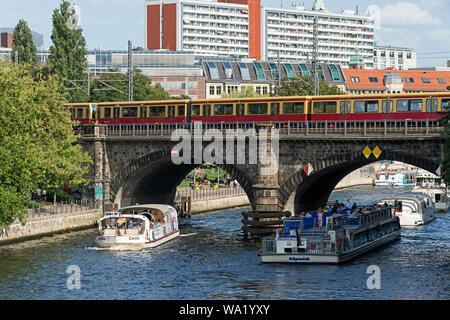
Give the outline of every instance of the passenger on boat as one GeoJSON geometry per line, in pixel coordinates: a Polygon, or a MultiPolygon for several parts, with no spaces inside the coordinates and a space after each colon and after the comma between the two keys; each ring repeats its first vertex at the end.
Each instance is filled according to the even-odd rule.
{"type": "Polygon", "coordinates": [[[312,216],[309,212],[307,213],[306,213],[305,217],[307,218],[311,218],[312,216]]]}
{"type": "Polygon", "coordinates": [[[347,202],[345,203],[345,207],[349,209],[351,209],[351,204],[350,199],[347,199],[347,202]]]}
{"type": "Polygon", "coordinates": [[[354,202],[351,208],[352,212],[353,211],[357,208],[356,202],[354,202]]]}

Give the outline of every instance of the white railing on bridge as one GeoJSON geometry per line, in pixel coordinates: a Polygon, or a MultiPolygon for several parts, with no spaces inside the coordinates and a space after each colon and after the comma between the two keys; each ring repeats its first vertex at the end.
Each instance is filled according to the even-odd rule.
{"type": "MultiPolygon", "coordinates": [[[[312,121],[308,122],[300,121],[273,122],[275,128],[279,129],[279,134],[288,136],[301,135],[307,136],[312,135],[370,136],[377,135],[442,135],[443,129],[440,125],[440,120],[427,120],[372,120],[350,121],[312,121]]],[[[183,124],[181,123],[166,124],[168,123],[130,124],[108,124],[106,127],[106,136],[113,137],[128,137],[132,136],[143,137],[169,136],[173,134],[183,134],[187,131],[191,134],[199,133],[204,134],[205,130],[212,129],[217,129],[224,133],[228,130],[232,130],[241,129],[245,130],[254,129],[249,132],[256,132],[256,126],[259,122],[242,122],[224,123],[226,122],[214,123],[199,122],[183,124]]],[[[92,126],[85,125],[77,128],[82,135],[88,136],[92,134],[92,126]]]]}

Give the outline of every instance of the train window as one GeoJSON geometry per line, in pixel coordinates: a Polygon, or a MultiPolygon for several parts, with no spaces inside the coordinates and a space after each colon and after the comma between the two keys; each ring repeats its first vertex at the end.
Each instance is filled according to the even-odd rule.
{"type": "Polygon", "coordinates": [[[314,102],[313,107],[313,112],[316,113],[336,113],[337,111],[337,105],[336,101],[321,101],[319,102],[314,102]]]}
{"type": "Polygon", "coordinates": [[[300,114],[304,113],[304,102],[284,102],[283,105],[283,114],[300,114]]]}
{"type": "Polygon", "coordinates": [[[147,116],[147,107],[141,106],[140,109],[140,118],[146,118],[147,116]]]}
{"type": "Polygon", "coordinates": [[[278,103],[271,103],[271,115],[279,115],[280,111],[280,104],[278,103]]]}
{"type": "Polygon", "coordinates": [[[200,112],[201,108],[200,110],[200,105],[191,105],[191,115],[194,116],[200,116],[201,114],[200,112]]]}
{"type": "Polygon", "coordinates": [[[249,103],[248,106],[248,114],[250,115],[254,115],[267,114],[268,110],[268,104],[266,103],[249,103]]]}
{"type": "Polygon", "coordinates": [[[185,115],[185,105],[180,105],[178,106],[177,107],[177,116],[180,117],[184,117],[185,115]]]}
{"type": "Polygon", "coordinates": [[[245,112],[245,105],[243,104],[236,104],[236,111],[238,116],[243,116],[245,112]]]}
{"type": "Polygon", "coordinates": [[[150,116],[153,117],[166,117],[165,106],[154,106],[156,107],[151,107],[149,108],[150,112],[150,116]]]}
{"type": "Polygon", "coordinates": [[[79,119],[83,119],[84,117],[84,109],[82,108],[77,108],[76,111],[76,118],[79,119]]]}
{"type": "Polygon", "coordinates": [[[449,111],[450,109],[450,99],[442,99],[441,102],[441,111],[449,111]]]}
{"type": "Polygon", "coordinates": [[[138,113],[138,108],[136,107],[122,107],[122,117],[124,118],[128,118],[137,117],[138,113]]]}
{"type": "Polygon", "coordinates": [[[346,114],[350,113],[351,106],[351,102],[349,101],[341,101],[340,104],[340,113],[342,114],[346,114]]]}
{"type": "Polygon", "coordinates": [[[422,99],[417,99],[413,100],[397,100],[397,112],[419,111],[422,111],[422,99]]]}
{"type": "Polygon", "coordinates": [[[111,118],[111,108],[107,107],[109,108],[103,108],[103,117],[106,118],[111,118]]]}
{"type": "Polygon", "coordinates": [[[74,120],[75,118],[75,111],[72,107],[70,110],[71,115],[71,119],[74,120]]]}
{"type": "Polygon", "coordinates": [[[354,104],[354,112],[379,112],[379,102],[377,101],[355,101],[354,104]]]}
{"type": "Polygon", "coordinates": [[[205,117],[209,117],[211,114],[211,106],[210,104],[207,104],[203,105],[203,116],[205,117]]]}
{"type": "Polygon", "coordinates": [[[214,107],[214,115],[233,115],[233,104],[215,104],[214,107]]]}

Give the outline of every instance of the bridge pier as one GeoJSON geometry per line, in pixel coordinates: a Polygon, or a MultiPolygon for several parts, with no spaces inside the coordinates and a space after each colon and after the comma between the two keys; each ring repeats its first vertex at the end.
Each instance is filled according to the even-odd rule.
{"type": "Polygon", "coordinates": [[[243,225],[242,229],[244,233],[244,237],[248,237],[248,234],[255,235],[264,235],[272,233],[276,229],[282,227],[284,216],[290,216],[290,212],[281,212],[282,206],[278,197],[280,187],[278,183],[279,179],[278,174],[279,170],[278,151],[278,141],[273,140],[273,138],[278,139],[278,136],[274,137],[275,133],[273,124],[257,124],[256,126],[259,142],[256,184],[252,185],[253,193],[253,211],[242,211],[243,219],[243,225]]]}

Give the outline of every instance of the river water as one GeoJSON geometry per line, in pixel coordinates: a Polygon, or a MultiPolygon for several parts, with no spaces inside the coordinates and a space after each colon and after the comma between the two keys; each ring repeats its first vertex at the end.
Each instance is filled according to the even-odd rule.
{"type": "MultiPolygon", "coordinates": [[[[95,250],[93,241],[96,235],[95,229],[67,233],[11,245],[0,247],[0,299],[200,299],[294,299],[298,300],[317,299],[450,299],[450,220],[448,214],[439,214],[436,220],[424,226],[403,230],[401,239],[342,265],[309,265],[262,264],[257,254],[260,248],[260,242],[242,240],[241,225],[241,209],[196,215],[180,222],[181,237],[156,248],[130,251],[95,250]],[[367,280],[371,274],[367,273],[367,267],[377,265],[381,272],[381,289],[368,289],[367,280]],[[74,265],[80,268],[80,289],[68,290],[67,281],[73,273],[66,270],[74,265]]],[[[392,194],[394,188],[360,187],[333,192],[330,199],[343,202],[348,198],[359,203],[372,203],[383,196],[392,194]]]]}

